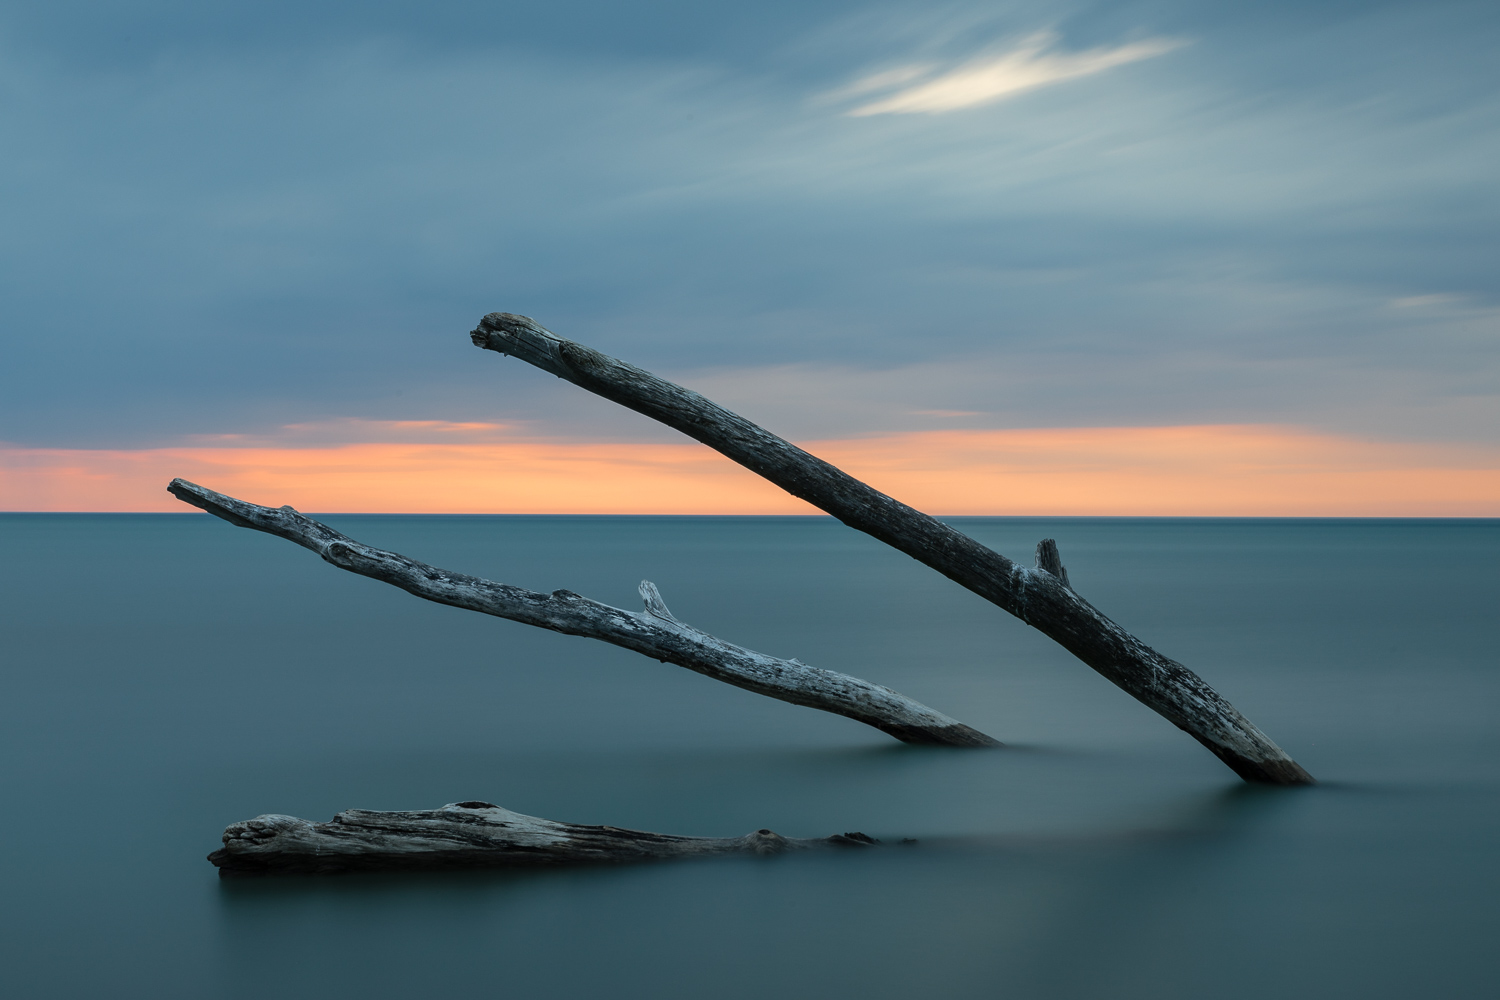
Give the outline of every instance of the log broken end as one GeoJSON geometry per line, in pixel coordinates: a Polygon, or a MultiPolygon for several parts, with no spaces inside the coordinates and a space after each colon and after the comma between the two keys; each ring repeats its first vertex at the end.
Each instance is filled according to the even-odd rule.
{"type": "Polygon", "coordinates": [[[181,478],[173,478],[166,489],[178,499],[238,526],[259,529],[259,525],[243,516],[235,510],[235,505],[248,506],[244,502],[212,491],[181,478]]]}
{"type": "Polygon", "coordinates": [[[494,312],[483,316],[478,325],[471,333],[471,340],[476,347],[504,352],[507,337],[513,337],[522,330],[528,330],[539,327],[530,318],[517,314],[494,312]]]}
{"type": "Polygon", "coordinates": [[[1071,588],[1066,569],[1062,562],[1058,545],[1054,539],[1046,538],[1037,543],[1035,555],[1035,565],[1037,569],[1042,570],[1057,578],[1066,587],[1071,588]]]}
{"type": "Polygon", "coordinates": [[[471,331],[471,340],[475,346],[505,355],[513,355],[560,378],[571,378],[573,373],[561,355],[561,346],[568,343],[528,317],[517,314],[495,312],[484,316],[477,327],[471,331]]]}

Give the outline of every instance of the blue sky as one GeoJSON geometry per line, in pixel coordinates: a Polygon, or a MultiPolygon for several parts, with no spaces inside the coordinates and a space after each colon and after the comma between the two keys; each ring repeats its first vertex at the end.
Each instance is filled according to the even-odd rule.
{"type": "Polygon", "coordinates": [[[1491,4],[919,3],[63,3],[0,7],[0,294],[4,302],[0,440],[19,447],[144,448],[210,435],[269,435],[292,423],[347,429],[359,420],[501,420],[576,439],[666,440],[671,434],[468,344],[466,331],[488,310],[524,312],[560,333],[685,381],[796,439],[920,429],[1278,423],[1387,440],[1500,444],[1500,69],[1500,9],[1491,4]]]}

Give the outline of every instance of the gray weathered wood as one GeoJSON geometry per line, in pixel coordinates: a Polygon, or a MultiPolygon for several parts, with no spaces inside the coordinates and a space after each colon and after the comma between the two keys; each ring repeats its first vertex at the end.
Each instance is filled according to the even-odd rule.
{"type": "Polygon", "coordinates": [[[222,874],[297,873],[449,867],[497,867],[638,862],[674,858],[731,854],[774,854],[825,847],[866,847],[878,842],[861,833],[848,833],[820,839],[789,839],[766,829],[732,839],[675,836],[609,827],[561,823],[517,813],[486,802],[466,801],[427,811],[345,810],[325,824],[271,813],[230,825],[223,834],[223,847],[207,856],[222,874]]]}
{"type": "MultiPolygon", "coordinates": [[[[580,344],[559,337],[525,316],[492,312],[470,334],[475,345],[517,358],[685,433],[845,523],[903,551],[1048,635],[1097,671],[1192,736],[1247,781],[1287,785],[1312,783],[1312,776],[1189,668],[1160,654],[1094,608],[1069,586],[1064,576],[1045,567],[1025,568],[951,527],[884,494],[698,394],[580,344]]],[[[1061,571],[1054,546],[1042,559],[1061,571]]]]}
{"type": "Polygon", "coordinates": [[[564,633],[602,640],[779,700],[826,711],[863,722],[907,743],[972,747],[1000,746],[997,740],[887,688],[852,676],[766,655],[729,643],[678,621],[668,610],[654,584],[644,580],[639,587],[646,610],[636,613],[598,603],[564,589],[546,594],[439,569],[394,553],[362,544],[289,507],[268,508],[230,497],[176,478],[167,488],[178,498],[234,524],[276,535],[316,552],[334,566],[391,584],[425,599],[564,633]]]}
{"type": "Polygon", "coordinates": [[[1035,565],[1037,569],[1044,571],[1055,577],[1066,587],[1070,587],[1066,569],[1062,562],[1059,549],[1055,540],[1048,538],[1037,543],[1035,558],[1035,565]]]}

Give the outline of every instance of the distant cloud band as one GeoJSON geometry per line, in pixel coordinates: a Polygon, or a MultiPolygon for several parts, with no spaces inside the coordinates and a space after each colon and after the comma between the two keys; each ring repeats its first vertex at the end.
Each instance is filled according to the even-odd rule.
{"type": "Polygon", "coordinates": [[[861,117],[885,114],[942,113],[992,103],[1028,90],[1072,79],[1092,75],[1114,67],[1158,56],[1188,44],[1180,39],[1154,38],[1109,48],[1101,47],[1073,53],[1047,52],[1058,40],[1056,34],[1042,33],[1031,36],[1009,51],[979,57],[943,73],[935,66],[907,66],[863,77],[837,93],[846,98],[918,81],[846,112],[850,116],[861,117]]]}
{"type": "MultiPolygon", "coordinates": [[[[1500,451],[1492,447],[1369,441],[1271,425],[1194,425],[1190,426],[936,431],[810,442],[807,448],[904,501],[938,514],[1317,516],[1500,516],[1500,451]]],[[[163,489],[174,474],[272,506],[287,503],[308,511],[446,513],[811,514],[812,508],[697,444],[644,444],[490,439],[467,442],[370,442],[302,447],[182,447],[127,451],[0,448],[0,510],[182,511],[163,489]]]]}

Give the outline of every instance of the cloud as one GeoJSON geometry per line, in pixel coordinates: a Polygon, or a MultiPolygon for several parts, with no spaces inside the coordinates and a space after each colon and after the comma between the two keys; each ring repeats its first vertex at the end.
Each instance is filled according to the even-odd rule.
{"type": "Polygon", "coordinates": [[[1389,304],[1392,308],[1404,309],[1414,309],[1451,306],[1461,303],[1465,297],[1453,294],[1440,293],[1393,298],[1389,304]]]}
{"type": "Polygon", "coordinates": [[[301,448],[329,445],[343,445],[368,442],[415,444],[462,442],[468,443],[517,438],[518,424],[477,421],[460,422],[441,420],[378,420],[345,417],[337,419],[288,424],[273,431],[255,434],[195,434],[185,436],[192,446],[211,447],[288,447],[301,448]]]}
{"type": "MultiPolygon", "coordinates": [[[[852,118],[885,114],[942,113],[992,103],[1031,89],[1102,72],[1114,67],[1162,55],[1188,43],[1182,39],[1154,38],[1109,48],[1101,47],[1073,53],[1047,53],[1059,41],[1055,33],[1043,32],[1032,35],[1007,52],[979,57],[948,71],[846,112],[852,118]]],[[[835,93],[841,96],[853,96],[900,85],[935,72],[935,66],[907,66],[864,77],[835,93]]]]}
{"type": "Polygon", "coordinates": [[[986,414],[982,411],[940,409],[924,409],[910,411],[912,415],[939,418],[956,418],[986,416],[986,414]]]}
{"type": "MultiPolygon", "coordinates": [[[[200,36],[90,28],[132,59],[79,58],[71,17],[46,41],[0,29],[0,297],[7,305],[0,370],[0,433],[25,447],[149,449],[217,433],[274,446],[509,439],[510,430],[444,429],[415,420],[504,425],[575,440],[662,442],[670,430],[468,344],[467,329],[494,308],[528,313],[562,334],[689,384],[784,434],[815,440],[958,427],[1279,423],[1395,438],[1500,441],[1500,287],[1495,276],[1500,109],[1491,71],[1500,15],[1389,6],[1316,19],[1275,6],[1188,15],[1159,7],[974,6],[967,20],[904,0],[850,14],[795,51],[748,43],[727,54],[645,58],[631,41],[576,51],[525,32],[474,32],[474,53],[355,30],[333,17],[326,33],[268,32],[254,46],[219,28],[200,36]],[[1194,38],[1174,59],[1004,105],[1004,128],[974,128],[974,114],[841,115],[843,110],[916,97],[997,61],[1052,81],[1133,54],[1131,41],[1194,38]],[[1021,41],[1045,16],[1067,24],[1064,42],[1021,41]],[[806,95],[855,80],[836,106],[810,106],[806,95]],[[981,412],[981,417],[925,417],[916,411],[981,412]]],[[[429,22],[406,0],[387,8],[429,22]]]]}

